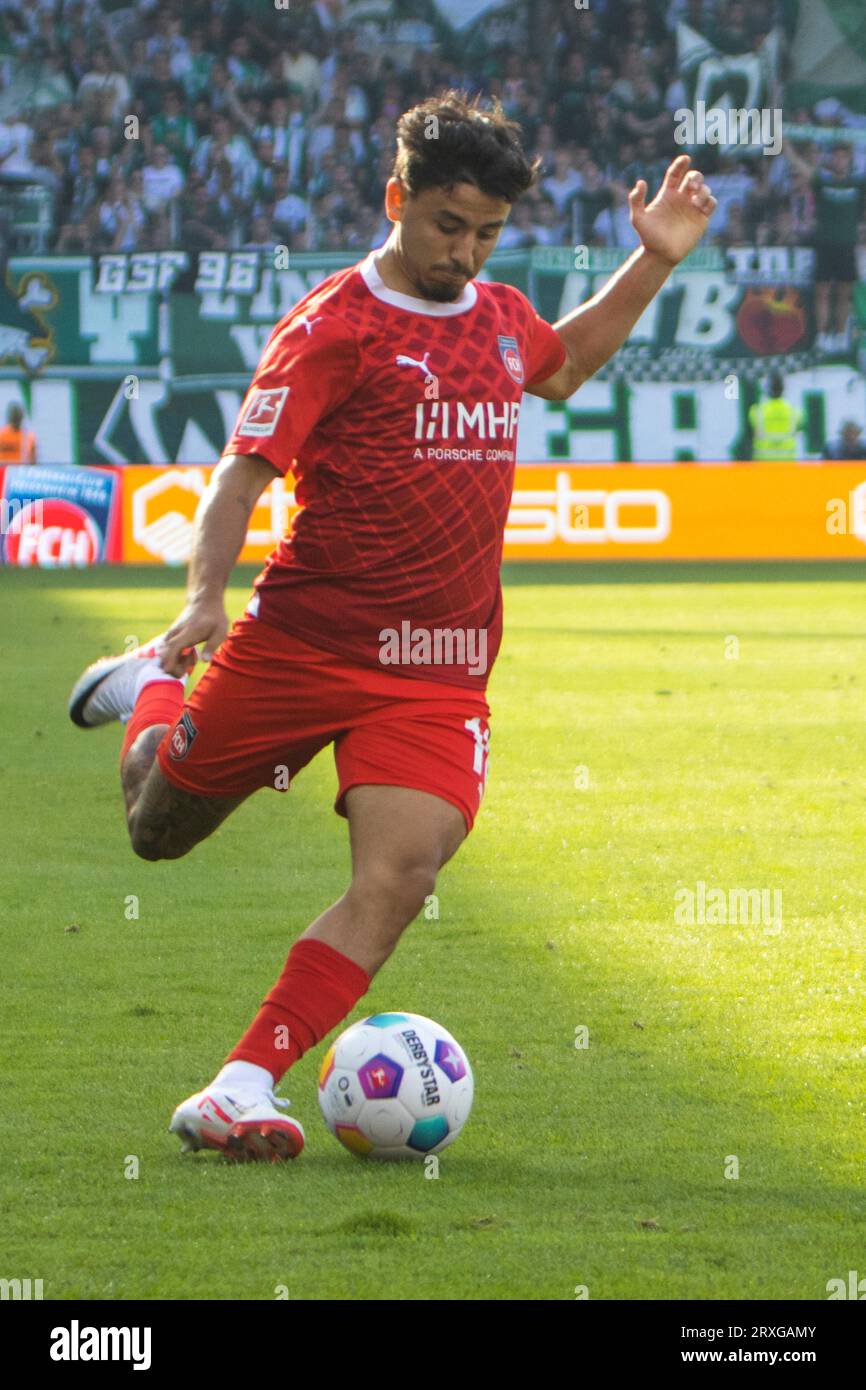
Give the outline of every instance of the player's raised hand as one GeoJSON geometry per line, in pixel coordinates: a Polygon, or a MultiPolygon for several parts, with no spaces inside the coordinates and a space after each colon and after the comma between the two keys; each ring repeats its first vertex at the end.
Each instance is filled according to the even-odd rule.
{"type": "Polygon", "coordinates": [[[166,632],[160,659],[163,669],[174,676],[179,677],[192,670],[199,658],[209,661],[228,632],[229,622],[222,600],[214,600],[209,602],[191,602],[183,610],[176,621],[166,632]],[[199,653],[199,644],[203,644],[199,653]]]}
{"type": "Polygon", "coordinates": [[[633,226],[646,250],[675,265],[691,252],[703,236],[717,203],[699,170],[689,169],[690,155],[684,154],[674,159],[669,166],[658,194],[648,206],[645,201],[648,188],[645,180],[639,180],[629,195],[630,217],[633,226]]]}

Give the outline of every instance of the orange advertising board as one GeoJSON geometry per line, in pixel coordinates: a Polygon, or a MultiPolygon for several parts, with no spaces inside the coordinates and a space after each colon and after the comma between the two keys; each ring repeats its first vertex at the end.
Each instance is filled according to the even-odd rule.
{"type": "MultiPolygon", "coordinates": [[[[812,465],[754,463],[591,466],[571,464],[519,465],[505,537],[504,557],[509,560],[570,559],[829,559],[866,558],[866,462],[812,465]]],[[[185,564],[189,556],[196,506],[206,487],[211,467],[127,466],[123,471],[123,558],[125,562],[185,564]]],[[[240,561],[254,563],[263,561],[297,511],[290,477],[273,481],[256,507],[240,561]]]]}
{"type": "MultiPolygon", "coordinates": [[[[205,490],[213,465],[133,466],[124,467],[123,508],[123,561],[129,563],[160,563],[185,565],[189,557],[193,533],[193,521],[199,501],[205,490]]],[[[278,478],[264,492],[252,515],[246,541],[239,557],[241,563],[262,563],[285,531],[296,509],[291,477],[278,478]]]]}
{"type": "Polygon", "coordinates": [[[866,557],[866,463],[822,465],[756,463],[586,466],[568,464],[519,467],[506,536],[506,559],[832,559],[866,557]]]}

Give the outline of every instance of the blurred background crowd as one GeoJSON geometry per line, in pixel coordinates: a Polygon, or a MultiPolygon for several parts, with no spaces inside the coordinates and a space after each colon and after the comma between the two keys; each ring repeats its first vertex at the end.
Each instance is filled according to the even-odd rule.
{"type": "MultiPolygon", "coordinates": [[[[782,0],[593,0],[588,9],[548,0],[489,10],[464,38],[447,25],[433,0],[317,0],[206,0],[138,0],[134,7],[98,0],[0,0],[0,191],[8,249],[75,253],[183,248],[192,251],[286,246],[291,250],[369,249],[386,239],[382,190],[393,160],[395,120],[412,102],[450,85],[495,93],[523,130],[527,150],[543,159],[541,181],[516,207],[499,243],[503,249],[550,245],[633,246],[626,195],[637,178],[646,177],[652,196],[673,153],[674,112],[684,104],[685,89],[677,68],[675,25],[683,19],[725,53],[753,51],[785,16],[782,0]]],[[[815,197],[809,170],[832,162],[832,147],[800,146],[808,167],[779,158],[724,157],[710,145],[701,160],[720,205],[709,238],[720,245],[808,245],[815,229],[815,197]]],[[[784,120],[845,128],[866,123],[834,99],[786,112],[784,120]]],[[[863,145],[854,146],[853,173],[862,175],[863,145]]]]}

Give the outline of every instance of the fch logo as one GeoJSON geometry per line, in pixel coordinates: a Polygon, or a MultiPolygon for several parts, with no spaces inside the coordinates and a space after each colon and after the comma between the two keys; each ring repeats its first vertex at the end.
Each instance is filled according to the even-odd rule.
{"type": "Polygon", "coordinates": [[[171,735],[169,743],[169,756],[175,761],[183,761],[187,756],[198,732],[188,711],[184,711],[171,735]]]}
{"type": "Polygon", "coordinates": [[[524,380],[524,368],[516,338],[500,335],[497,340],[501,359],[509,374],[517,384],[522,384],[524,380]]]}
{"type": "Polygon", "coordinates": [[[49,568],[85,567],[102,558],[103,542],[99,529],[89,514],[81,507],[67,499],[46,498],[25,504],[10,522],[5,538],[4,557],[8,564],[49,568]]]}

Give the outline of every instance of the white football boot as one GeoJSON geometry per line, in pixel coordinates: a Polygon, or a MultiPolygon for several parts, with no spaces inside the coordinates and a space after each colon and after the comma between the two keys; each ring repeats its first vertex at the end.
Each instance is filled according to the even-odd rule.
{"type": "MultiPolygon", "coordinates": [[[[70,718],[78,727],[89,729],[114,721],[127,722],[141,689],[148,681],[177,679],[161,668],[159,657],[164,641],[164,634],[160,634],[149,642],[123,655],[101,658],[86,668],[72,689],[68,706],[70,718]]],[[[192,648],[185,654],[189,671],[196,664],[197,652],[192,648]]]]}
{"type": "Polygon", "coordinates": [[[299,1122],[280,1113],[290,1105],[289,1100],[274,1095],[273,1091],[251,1091],[232,1086],[213,1085],[187,1098],[175,1111],[169,1129],[184,1141],[183,1153],[208,1148],[222,1150],[227,1157],[241,1161],[278,1161],[296,1157],[304,1147],[305,1137],[303,1128],[299,1122]]]}

